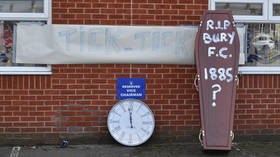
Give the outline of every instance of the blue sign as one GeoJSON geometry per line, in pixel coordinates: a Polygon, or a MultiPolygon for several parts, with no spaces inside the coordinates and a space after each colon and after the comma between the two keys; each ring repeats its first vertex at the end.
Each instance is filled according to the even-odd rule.
{"type": "Polygon", "coordinates": [[[145,78],[118,78],[117,81],[117,99],[145,99],[145,78]]]}

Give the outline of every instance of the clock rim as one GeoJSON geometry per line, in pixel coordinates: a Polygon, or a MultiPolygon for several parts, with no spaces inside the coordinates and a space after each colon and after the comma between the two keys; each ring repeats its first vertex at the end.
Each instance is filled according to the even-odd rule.
{"type": "Polygon", "coordinates": [[[107,118],[107,127],[109,132],[112,138],[113,136],[114,140],[121,144],[125,146],[138,146],[143,144],[149,140],[153,134],[155,127],[155,121],[154,114],[153,112],[147,104],[140,100],[134,99],[125,99],[121,100],[115,104],[113,106],[110,110],[107,118]],[[152,117],[153,123],[154,121],[152,128],[153,126],[151,133],[146,140],[144,140],[140,143],[136,144],[132,144],[124,143],[115,138],[112,134],[110,129],[109,128],[109,115],[110,115],[113,108],[119,104],[123,102],[125,102],[126,101],[136,101],[145,105],[146,105],[147,109],[152,113],[152,117]]]}

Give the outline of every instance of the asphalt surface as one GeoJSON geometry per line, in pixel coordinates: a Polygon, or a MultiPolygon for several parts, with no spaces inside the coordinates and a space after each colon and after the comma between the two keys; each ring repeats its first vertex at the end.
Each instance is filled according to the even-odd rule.
{"type": "Polygon", "coordinates": [[[241,143],[233,143],[232,151],[203,151],[199,143],[175,143],[153,144],[145,144],[141,146],[135,147],[128,147],[117,144],[103,144],[81,145],[72,145],[69,143],[66,148],[62,148],[58,145],[28,146],[18,146],[0,147],[0,157],[280,157],[280,142],[243,142],[241,143]]]}

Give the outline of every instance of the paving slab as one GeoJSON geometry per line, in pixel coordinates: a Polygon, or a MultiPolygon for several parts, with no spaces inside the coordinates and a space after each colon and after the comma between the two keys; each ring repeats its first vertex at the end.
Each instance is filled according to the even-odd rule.
{"type": "Polygon", "coordinates": [[[280,157],[280,142],[243,142],[241,143],[233,143],[232,151],[203,151],[199,143],[173,143],[153,144],[151,143],[136,147],[128,147],[117,144],[103,144],[81,145],[73,145],[69,144],[66,148],[61,148],[60,146],[56,145],[30,146],[18,146],[0,147],[0,156],[3,157],[280,157]]]}

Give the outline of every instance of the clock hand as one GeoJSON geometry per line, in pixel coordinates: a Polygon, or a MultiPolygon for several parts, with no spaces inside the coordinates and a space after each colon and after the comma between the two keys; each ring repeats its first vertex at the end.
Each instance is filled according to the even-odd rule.
{"type": "Polygon", "coordinates": [[[132,113],[132,109],[130,109],[131,113],[130,111],[131,119],[131,128],[134,128],[133,125],[132,113]]]}
{"type": "Polygon", "coordinates": [[[133,128],[132,121],[132,113],[129,107],[128,109],[130,118],[130,122],[131,128],[133,128]]]}

